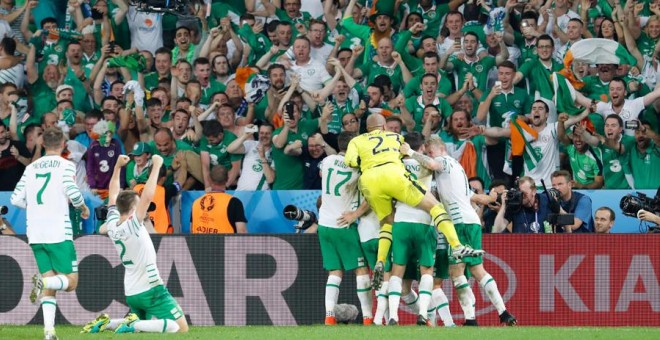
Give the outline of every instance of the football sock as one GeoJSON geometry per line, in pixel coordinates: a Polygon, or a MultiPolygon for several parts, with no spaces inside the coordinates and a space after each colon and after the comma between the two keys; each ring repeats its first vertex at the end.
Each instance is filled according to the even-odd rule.
{"type": "Polygon", "coordinates": [[[481,287],[487,294],[491,302],[496,308],[499,314],[503,313],[506,309],[504,302],[499,291],[495,280],[490,274],[486,274],[479,282],[481,287]]]}
{"type": "Polygon", "coordinates": [[[53,296],[42,296],[41,301],[42,311],[43,315],[44,331],[53,331],[54,329],[56,310],[56,298],[53,296]]]}
{"type": "Polygon", "coordinates": [[[107,325],[106,326],[106,330],[114,330],[121,324],[126,320],[122,318],[123,319],[111,319],[107,325]]]}
{"type": "Polygon", "coordinates": [[[436,227],[438,231],[445,235],[447,241],[451,247],[455,247],[461,245],[459,240],[455,229],[450,217],[445,210],[441,203],[431,208],[430,212],[433,222],[436,227]]]}
{"type": "Polygon", "coordinates": [[[460,304],[467,320],[474,320],[476,317],[475,307],[476,299],[466,278],[464,275],[458,277],[453,279],[454,286],[457,292],[460,304]]]}
{"type": "Polygon", "coordinates": [[[402,286],[402,279],[396,276],[391,276],[389,280],[388,299],[389,306],[390,312],[390,319],[394,319],[394,320],[398,321],[398,308],[400,303],[402,286]]]}
{"type": "Polygon", "coordinates": [[[58,276],[44,277],[42,279],[44,289],[47,289],[63,291],[67,289],[69,284],[69,282],[68,278],[64,275],[56,275],[58,276]]]}
{"type": "Polygon", "coordinates": [[[437,314],[439,315],[445,326],[450,326],[455,325],[449,308],[449,302],[444,292],[441,288],[435,288],[432,293],[432,303],[436,308],[437,314]]]}
{"type": "Polygon", "coordinates": [[[338,297],[339,293],[339,289],[342,279],[341,277],[333,275],[329,275],[326,285],[325,300],[326,316],[334,316],[334,308],[337,302],[338,297]]]}
{"type": "Polygon", "coordinates": [[[389,281],[384,281],[381,286],[381,287],[377,292],[377,307],[376,312],[374,318],[374,323],[377,325],[382,325],[382,321],[386,311],[388,308],[388,295],[387,293],[389,285],[389,281]]]}
{"type": "Polygon", "coordinates": [[[401,298],[405,303],[406,304],[406,308],[409,309],[412,314],[418,314],[420,310],[419,305],[419,301],[417,293],[413,290],[411,289],[406,295],[402,295],[401,298]]]}
{"type": "Polygon", "coordinates": [[[428,309],[429,304],[431,300],[432,294],[433,283],[433,279],[432,275],[428,274],[423,274],[419,282],[419,309],[418,314],[426,316],[428,309]]]}
{"type": "Polygon", "coordinates": [[[144,332],[165,333],[172,333],[177,332],[180,328],[176,321],[172,320],[161,319],[157,320],[140,320],[133,323],[132,325],[136,331],[144,332]]]}
{"type": "Polygon", "coordinates": [[[385,223],[380,229],[378,245],[377,257],[377,261],[385,263],[392,243],[392,225],[385,223]]]}
{"type": "Polygon", "coordinates": [[[360,302],[363,317],[372,318],[372,300],[373,302],[372,293],[370,279],[369,275],[360,275],[356,277],[357,291],[358,298],[360,302]]]}
{"type": "Polygon", "coordinates": [[[427,312],[427,317],[429,320],[431,324],[431,327],[436,327],[437,325],[437,317],[436,308],[434,307],[430,307],[427,312]]]}

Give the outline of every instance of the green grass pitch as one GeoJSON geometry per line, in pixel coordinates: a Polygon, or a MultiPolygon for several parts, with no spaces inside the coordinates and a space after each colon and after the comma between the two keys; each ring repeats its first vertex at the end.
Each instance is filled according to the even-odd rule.
{"type": "MultiPolygon", "coordinates": [[[[192,327],[188,334],[135,334],[115,335],[109,332],[98,334],[79,334],[80,326],[56,326],[57,334],[60,339],[93,339],[126,338],[130,340],[139,339],[161,339],[165,337],[175,339],[260,339],[264,340],[283,339],[324,339],[421,339],[425,337],[452,339],[486,339],[490,340],[499,339],[580,339],[613,339],[620,340],[629,339],[633,340],[660,339],[660,328],[627,327],[621,328],[571,327],[516,327],[444,328],[440,327],[432,328],[413,326],[379,327],[346,326],[342,325],[328,327],[320,326],[296,326],[286,327],[264,326],[226,327],[192,327]]],[[[0,339],[37,339],[42,337],[42,326],[0,326],[0,339]]]]}

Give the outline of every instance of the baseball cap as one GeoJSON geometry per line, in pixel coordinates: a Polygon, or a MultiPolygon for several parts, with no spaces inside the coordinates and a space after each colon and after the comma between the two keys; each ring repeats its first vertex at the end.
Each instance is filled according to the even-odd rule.
{"type": "Polygon", "coordinates": [[[145,153],[147,153],[151,154],[152,152],[151,148],[148,143],[143,142],[139,142],[134,145],[133,150],[129,155],[134,156],[139,156],[145,153]]]}
{"type": "Polygon", "coordinates": [[[59,96],[60,92],[61,92],[68,89],[68,90],[72,90],[70,91],[74,92],[74,90],[72,86],[63,84],[63,85],[58,86],[56,89],[56,96],[59,96]]]}

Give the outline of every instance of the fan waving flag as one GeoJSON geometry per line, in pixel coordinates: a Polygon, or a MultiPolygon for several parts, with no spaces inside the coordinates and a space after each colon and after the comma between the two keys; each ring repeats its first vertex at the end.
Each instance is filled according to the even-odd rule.
{"type": "Polygon", "coordinates": [[[599,38],[591,38],[581,40],[572,45],[565,55],[564,60],[564,68],[561,73],[576,89],[580,89],[585,85],[572,73],[572,65],[574,61],[583,62],[589,64],[617,64],[615,65],[627,64],[633,66],[637,64],[636,60],[623,46],[614,40],[599,38]]]}

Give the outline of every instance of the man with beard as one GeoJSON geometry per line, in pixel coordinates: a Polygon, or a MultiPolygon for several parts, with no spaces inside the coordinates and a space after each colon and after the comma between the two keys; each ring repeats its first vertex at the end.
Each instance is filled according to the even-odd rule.
{"type": "Polygon", "coordinates": [[[171,79],[172,54],[171,50],[164,47],[156,49],[155,56],[155,71],[147,74],[144,77],[144,82],[146,90],[151,90],[158,87],[158,83],[160,79],[168,79],[168,84],[171,79]]]}
{"type": "Polygon", "coordinates": [[[559,197],[554,198],[558,201],[560,206],[559,215],[574,214],[573,223],[569,225],[557,226],[554,229],[555,233],[590,233],[594,232],[594,223],[592,215],[592,202],[590,197],[584,194],[573,191],[573,183],[571,174],[565,170],[559,170],[552,173],[552,188],[559,192],[559,197]]]}
{"type": "Polygon", "coordinates": [[[213,94],[225,90],[226,86],[222,84],[211,78],[211,66],[209,60],[206,58],[200,58],[195,59],[193,66],[193,73],[195,77],[199,82],[201,86],[202,93],[200,101],[200,104],[205,105],[209,105],[210,98],[213,94]]]}
{"type": "Polygon", "coordinates": [[[461,164],[469,178],[477,176],[483,179],[484,182],[483,187],[489,187],[491,179],[487,167],[488,161],[486,153],[486,146],[496,144],[498,139],[488,138],[481,135],[469,136],[468,129],[472,127],[471,117],[467,111],[456,109],[449,117],[449,122],[447,130],[443,130],[439,135],[444,143],[447,153],[461,164]]]}
{"type": "Polygon", "coordinates": [[[509,52],[501,37],[498,38],[500,47],[500,53],[495,57],[490,56],[480,57],[477,53],[479,46],[479,38],[476,33],[468,32],[464,34],[462,45],[464,54],[462,58],[453,54],[458,49],[460,49],[461,45],[453,43],[441,61],[439,66],[449,72],[455,71],[457,75],[457,84],[463,84],[468,74],[472,75],[474,80],[474,87],[471,91],[476,98],[480,98],[484,92],[488,90],[488,75],[491,69],[509,58],[509,52]]]}
{"type": "Polygon", "coordinates": [[[392,27],[395,21],[395,16],[393,4],[388,1],[384,1],[374,2],[375,10],[368,20],[373,24],[373,29],[367,25],[362,25],[354,21],[352,13],[357,1],[358,0],[351,0],[344,12],[344,17],[342,20],[342,25],[349,33],[365,42],[365,51],[363,64],[368,64],[372,63],[372,58],[376,56],[379,42],[384,38],[390,38],[390,49],[392,45],[392,42],[396,42],[398,38],[398,32],[392,27]]]}
{"type": "Polygon", "coordinates": [[[660,176],[658,176],[658,169],[660,169],[660,151],[657,146],[658,138],[648,121],[640,121],[640,125],[639,129],[635,130],[635,147],[630,149],[629,156],[630,171],[634,182],[634,189],[656,189],[660,187],[660,176]]]}
{"type": "MultiPolygon", "coordinates": [[[[627,94],[626,85],[625,81],[620,78],[613,78],[609,84],[609,92],[610,102],[598,102],[596,108],[596,112],[605,118],[612,114],[616,114],[621,117],[625,130],[625,134],[629,136],[634,136],[635,132],[634,128],[627,128],[627,122],[637,120],[641,112],[648,106],[655,102],[660,96],[660,88],[655,89],[654,91],[642,97],[631,100],[625,99],[627,94]]],[[[575,101],[584,106],[589,101],[586,99],[579,99],[575,101]]]]}
{"type": "Polygon", "coordinates": [[[271,121],[271,117],[275,114],[280,103],[281,98],[285,92],[286,70],[284,66],[280,64],[272,64],[268,67],[267,74],[271,85],[263,99],[255,105],[255,112],[256,118],[262,121],[271,121]]]}
{"type": "MultiPolygon", "coordinates": [[[[532,106],[531,112],[528,117],[531,122],[530,127],[535,130],[538,136],[534,141],[527,140],[525,144],[526,150],[523,155],[525,176],[531,177],[535,183],[541,184],[541,179],[547,183],[551,183],[551,175],[554,171],[559,169],[559,152],[557,134],[557,122],[548,124],[549,107],[544,101],[539,99],[534,102],[532,106]]],[[[513,127],[504,129],[500,128],[491,128],[483,129],[485,136],[493,138],[511,138],[511,132],[513,127]]],[[[569,117],[564,123],[564,127],[569,127],[579,122],[589,114],[590,110],[588,109],[578,115],[569,117]]],[[[512,177],[518,177],[517,168],[514,163],[512,177]]]]}
{"type": "Polygon", "coordinates": [[[399,52],[393,52],[392,40],[387,36],[378,41],[377,46],[377,59],[368,63],[364,63],[361,67],[356,69],[352,72],[352,76],[357,79],[365,77],[368,83],[372,83],[377,76],[382,75],[386,75],[390,78],[392,85],[392,90],[397,93],[403,84],[411,80],[412,75],[403,61],[399,52]]]}
{"type": "Polygon", "coordinates": [[[36,49],[34,45],[30,45],[30,49],[27,56],[26,65],[27,81],[29,85],[27,88],[30,91],[34,105],[33,106],[33,115],[38,118],[56,106],[55,90],[59,84],[60,78],[59,68],[55,65],[46,65],[40,75],[36,61],[36,49]]]}
{"type": "Polygon", "coordinates": [[[72,86],[74,90],[73,101],[75,109],[84,112],[86,112],[92,109],[89,96],[91,92],[91,86],[90,81],[88,78],[90,70],[83,67],[82,62],[82,48],[79,42],[71,42],[67,47],[66,53],[67,63],[67,69],[63,83],[72,86]]]}
{"type": "Polygon", "coordinates": [[[602,155],[599,149],[595,149],[588,145],[582,138],[584,128],[580,125],[575,126],[571,138],[566,134],[566,130],[564,124],[569,117],[567,114],[563,113],[558,116],[557,133],[557,137],[566,147],[566,152],[568,155],[573,175],[575,181],[573,185],[576,189],[598,189],[602,188],[604,183],[603,176],[603,170],[602,155]]]}
{"type": "Polygon", "coordinates": [[[453,110],[448,102],[444,98],[440,98],[436,95],[438,84],[438,79],[436,75],[429,73],[423,76],[420,86],[421,91],[421,95],[417,97],[412,97],[405,100],[405,105],[401,106],[402,115],[408,131],[412,131],[421,132],[424,126],[422,121],[423,119],[425,107],[428,105],[433,105],[438,109],[441,117],[445,119],[451,115],[453,110]]]}
{"type": "Polygon", "coordinates": [[[171,130],[174,138],[183,142],[194,148],[197,144],[202,134],[202,125],[198,120],[196,115],[192,114],[188,111],[183,109],[177,109],[173,116],[171,130]],[[188,125],[192,119],[193,126],[188,125]]]}
{"type": "Polygon", "coordinates": [[[240,191],[269,190],[274,180],[275,176],[274,165],[271,153],[272,151],[272,140],[273,126],[266,123],[258,127],[258,140],[252,140],[253,134],[247,131],[255,125],[246,125],[242,134],[227,147],[227,151],[233,154],[244,154],[242,165],[241,174],[238,180],[236,191],[240,191]]]}

